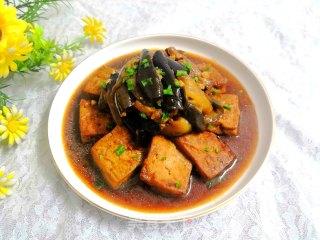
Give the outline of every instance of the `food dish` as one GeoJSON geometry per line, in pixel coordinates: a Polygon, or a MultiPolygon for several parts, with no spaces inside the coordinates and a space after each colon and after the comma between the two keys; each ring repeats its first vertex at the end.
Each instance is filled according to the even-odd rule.
{"type": "MultiPolygon", "coordinates": [[[[90,198],[90,202],[93,202],[105,210],[110,211],[115,214],[130,218],[158,221],[164,220],[168,221],[176,220],[187,217],[193,217],[206,212],[211,211],[220,204],[232,196],[242,188],[254,174],[256,170],[260,167],[264,159],[260,160],[256,160],[257,153],[265,157],[271,143],[272,133],[267,140],[267,145],[261,145],[261,133],[266,137],[267,132],[262,131],[259,127],[258,135],[257,150],[250,165],[235,184],[230,187],[224,194],[211,201],[189,208],[184,209],[180,209],[176,211],[163,213],[159,212],[145,212],[134,209],[127,209],[120,205],[113,204],[112,201],[107,201],[82,184],[71,169],[62,169],[62,166],[66,166],[66,154],[60,148],[63,144],[61,138],[56,145],[56,140],[52,141],[53,130],[52,125],[62,130],[63,124],[63,115],[67,105],[65,102],[63,109],[58,115],[58,123],[51,124],[52,115],[58,111],[58,104],[61,104],[61,96],[67,96],[69,91],[69,98],[76,88],[70,84],[71,79],[81,76],[88,76],[89,72],[85,75],[81,73],[83,69],[80,69],[81,63],[76,70],[72,73],[60,89],[53,103],[50,115],[49,124],[49,135],[50,145],[57,164],[60,171],[62,170],[63,176],[68,178],[67,180],[73,187],[77,187],[77,191],[80,190],[83,197],[90,198]],[[243,177],[251,172],[251,176],[243,181],[243,177]],[[65,159],[61,161],[57,160],[58,154],[65,159]],[[232,191],[239,182],[243,185],[232,191]],[[253,164],[256,164],[255,169],[251,169],[253,164]],[[74,74],[78,68],[78,73],[74,74]],[[73,89],[68,89],[69,86],[73,89]]],[[[208,56],[208,50],[215,54],[210,56],[217,60],[221,65],[225,66],[224,61],[228,64],[234,63],[231,68],[225,67],[239,78],[243,85],[242,78],[238,77],[236,72],[243,74],[252,79],[257,86],[252,92],[253,96],[257,91],[263,94],[262,100],[260,95],[260,101],[264,102],[269,108],[269,124],[272,131],[273,127],[272,113],[269,102],[264,90],[251,72],[240,62],[232,56],[219,48],[199,40],[185,37],[171,36],[155,36],[140,39],[140,44],[138,39],[131,40],[129,45],[124,42],[122,47],[118,48],[118,52],[114,52],[117,46],[110,47],[106,50],[109,54],[112,53],[116,56],[122,56],[121,51],[123,51],[128,47],[134,45],[141,48],[161,48],[161,44],[163,45],[170,41],[170,45],[174,45],[181,49],[189,49],[187,50],[201,55],[208,56]],[[201,54],[202,47],[207,47],[206,53],[201,54]],[[184,43],[189,48],[183,48],[184,43]],[[164,38],[167,42],[161,42],[164,38]]],[[[111,59],[102,55],[97,53],[94,60],[92,57],[86,60],[86,68],[91,64],[96,67],[91,68],[91,71],[111,59]]],[[[117,188],[124,182],[118,179],[120,181],[108,181],[113,188],[117,188]]],[[[214,175],[200,171],[202,175],[209,179],[214,175]]],[[[256,106],[256,100],[251,96],[250,91],[251,86],[247,83],[249,89],[248,93],[251,97],[256,106]]],[[[232,128],[228,134],[231,135],[235,133],[236,129],[232,128]]],[[[97,154],[95,163],[97,163],[101,154],[97,154]]],[[[257,114],[259,125],[260,125],[259,113],[258,109],[257,114]]],[[[141,178],[148,182],[147,175],[141,178]]],[[[139,50],[131,47],[130,51],[124,53],[132,52],[132,50],[139,50]]],[[[87,132],[83,139],[90,137],[87,132]]],[[[182,139],[178,145],[184,146],[182,139]]],[[[163,139],[158,139],[158,141],[163,142],[163,139]]],[[[78,80],[77,85],[82,81],[78,80]]],[[[142,169],[147,169],[144,165],[142,169]]],[[[139,158],[137,162],[142,161],[139,158]]],[[[172,189],[168,192],[172,193],[172,189]]],[[[155,96],[150,96],[151,99],[155,96]]],[[[231,161],[226,164],[229,165],[231,161]]]]}

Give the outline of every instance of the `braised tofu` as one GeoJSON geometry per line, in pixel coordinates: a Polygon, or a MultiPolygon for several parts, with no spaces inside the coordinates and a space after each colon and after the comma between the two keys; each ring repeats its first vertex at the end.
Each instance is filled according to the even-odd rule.
{"type": "Polygon", "coordinates": [[[223,134],[230,135],[234,135],[232,136],[238,135],[238,129],[240,113],[239,104],[239,99],[237,95],[231,94],[218,94],[211,97],[218,101],[224,106],[224,112],[216,127],[214,132],[218,134],[225,133],[223,134]]]}
{"type": "Polygon", "coordinates": [[[136,147],[128,130],[124,127],[120,126],[116,126],[111,132],[107,134],[96,143],[91,149],[91,154],[96,165],[97,165],[106,181],[113,189],[117,189],[128,180],[135,170],[141,163],[143,159],[143,153],[142,149],[136,147]]]}
{"type": "Polygon", "coordinates": [[[99,70],[90,76],[89,76],[88,80],[85,84],[83,90],[83,92],[94,96],[99,97],[101,92],[101,87],[107,83],[111,74],[115,72],[115,69],[111,68],[107,66],[103,65],[99,70]]]}
{"type": "Polygon", "coordinates": [[[105,113],[99,111],[97,104],[95,100],[89,100],[81,99],[80,104],[79,118],[80,132],[82,142],[85,143],[95,139],[95,138],[100,137],[106,134],[108,130],[108,126],[113,122],[112,118],[109,114],[105,113]]]}
{"type": "Polygon", "coordinates": [[[151,146],[148,155],[143,164],[142,169],[140,173],[140,179],[145,182],[149,185],[164,193],[179,196],[184,194],[188,191],[190,178],[190,174],[192,169],[192,165],[189,160],[186,159],[183,154],[178,151],[173,143],[162,136],[154,136],[152,140],[151,146]]]}
{"type": "Polygon", "coordinates": [[[196,134],[190,134],[179,137],[174,140],[180,150],[187,156],[192,160],[202,177],[206,180],[211,179],[215,177],[232,162],[235,157],[234,153],[232,153],[228,146],[221,141],[214,133],[210,132],[204,132],[196,134]]]}

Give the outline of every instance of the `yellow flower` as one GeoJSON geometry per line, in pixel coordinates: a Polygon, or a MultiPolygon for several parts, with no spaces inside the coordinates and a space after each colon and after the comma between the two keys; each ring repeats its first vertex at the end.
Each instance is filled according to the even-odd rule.
{"type": "Polygon", "coordinates": [[[25,61],[27,58],[26,54],[30,53],[32,51],[32,47],[31,45],[25,37],[24,35],[19,35],[12,37],[0,41],[0,78],[3,77],[7,77],[9,73],[9,68],[12,72],[17,70],[17,65],[14,61],[25,61]]]}
{"type": "Polygon", "coordinates": [[[85,35],[90,36],[90,42],[94,42],[95,38],[98,42],[103,42],[105,37],[104,33],[106,32],[106,29],[103,25],[102,21],[98,21],[96,18],[86,17],[87,18],[82,18],[82,21],[87,24],[83,27],[83,29],[85,35]]]}
{"type": "Polygon", "coordinates": [[[26,117],[23,117],[23,112],[22,110],[18,111],[16,107],[13,105],[11,109],[11,110],[5,106],[3,106],[2,111],[3,111],[1,120],[0,121],[0,136],[2,140],[8,139],[8,144],[13,145],[15,141],[16,143],[17,144],[18,144],[22,141],[20,140],[25,138],[25,134],[28,130],[28,128],[27,124],[30,120],[26,117]]]}
{"type": "Polygon", "coordinates": [[[16,183],[16,180],[14,178],[15,173],[13,172],[10,173],[5,176],[5,166],[1,166],[3,167],[0,167],[0,199],[3,199],[7,196],[12,194],[11,187],[12,186],[16,183]]]}
{"type": "Polygon", "coordinates": [[[4,0],[0,0],[0,41],[8,39],[11,36],[15,37],[18,35],[22,35],[25,30],[28,24],[24,21],[16,18],[16,10],[14,7],[10,6],[4,6],[4,0]]]}
{"type": "Polygon", "coordinates": [[[51,69],[50,70],[50,75],[56,80],[61,82],[62,81],[67,77],[73,68],[74,68],[75,58],[73,58],[73,54],[72,51],[68,51],[64,50],[62,56],[58,55],[55,56],[57,61],[57,62],[50,64],[51,69]]]}

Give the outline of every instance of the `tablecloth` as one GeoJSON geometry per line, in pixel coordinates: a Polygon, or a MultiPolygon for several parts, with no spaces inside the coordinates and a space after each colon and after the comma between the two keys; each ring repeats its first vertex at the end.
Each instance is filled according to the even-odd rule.
{"type": "Polygon", "coordinates": [[[320,52],[320,0],[271,0],[267,1],[233,0],[218,1],[202,0],[167,1],[95,0],[71,0],[69,5],[60,4],[58,8],[49,8],[39,23],[44,27],[46,36],[52,37],[62,42],[82,36],[81,17],[92,16],[102,20],[107,27],[107,39],[103,45],[95,45],[85,44],[85,53],[77,56],[77,63],[105,46],[130,37],[159,33],[174,33],[199,37],[223,46],[246,61],[261,78],[272,100],[275,116],[276,132],[271,154],[263,168],[245,191],[228,205],[217,211],[202,217],[177,223],[144,223],[125,220],[103,212],[80,198],[64,181],[54,166],[48,143],[47,128],[49,110],[54,97],[60,85],[54,81],[43,71],[14,79],[6,92],[17,100],[16,105],[23,108],[30,119],[30,129],[25,140],[20,145],[10,148],[0,145],[0,165],[6,165],[7,169],[15,170],[18,182],[13,189],[14,195],[0,202],[0,239],[182,239],[320,239],[320,112],[319,108],[320,98],[319,60],[320,52]]]}

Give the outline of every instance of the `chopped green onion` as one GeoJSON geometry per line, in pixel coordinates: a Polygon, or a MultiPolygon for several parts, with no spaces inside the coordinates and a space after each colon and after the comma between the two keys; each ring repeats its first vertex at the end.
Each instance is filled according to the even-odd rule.
{"type": "Polygon", "coordinates": [[[149,63],[147,59],[143,59],[142,62],[143,67],[145,68],[149,67],[150,64],[149,63]]]}
{"type": "Polygon", "coordinates": [[[174,95],[172,89],[171,85],[167,85],[169,86],[167,88],[163,90],[163,94],[166,95],[174,95]]]}
{"type": "Polygon", "coordinates": [[[166,160],[166,157],[165,156],[160,159],[162,161],[166,160]]]}
{"type": "Polygon", "coordinates": [[[210,71],[211,67],[209,66],[207,66],[206,69],[206,71],[210,71]]]}
{"type": "Polygon", "coordinates": [[[215,151],[217,154],[219,151],[219,150],[216,146],[215,151]]]}
{"type": "Polygon", "coordinates": [[[120,144],[117,148],[117,150],[116,148],[114,152],[116,153],[117,157],[118,156],[122,155],[126,149],[124,145],[122,144],[120,144]]]}
{"type": "Polygon", "coordinates": [[[140,155],[138,154],[136,154],[132,156],[132,158],[137,159],[138,159],[140,155]]]}
{"type": "Polygon", "coordinates": [[[141,112],[140,115],[142,118],[147,119],[148,119],[147,115],[146,114],[141,112]]]}
{"type": "Polygon", "coordinates": [[[99,155],[99,160],[102,160],[103,158],[103,156],[101,155],[99,155]]]}
{"type": "Polygon", "coordinates": [[[181,87],[181,85],[180,80],[179,82],[176,78],[174,81],[175,86],[177,87],[181,87]]]}
{"type": "Polygon", "coordinates": [[[213,125],[212,124],[208,124],[208,129],[213,130],[213,125]]]}
{"type": "Polygon", "coordinates": [[[127,88],[130,92],[131,91],[134,89],[133,80],[134,79],[128,79],[127,81],[126,79],[127,88]]]}
{"type": "Polygon", "coordinates": [[[111,122],[113,123],[109,123],[108,126],[108,130],[110,131],[115,127],[115,123],[111,122]]]}
{"type": "Polygon", "coordinates": [[[100,86],[101,88],[106,89],[107,84],[106,83],[105,81],[100,81],[100,86]]]}
{"type": "Polygon", "coordinates": [[[186,67],[189,72],[192,70],[191,64],[189,62],[185,62],[187,63],[184,63],[185,68],[186,67]]]}
{"type": "Polygon", "coordinates": [[[212,91],[213,94],[215,95],[219,93],[219,90],[214,88],[212,91]]]}
{"type": "Polygon", "coordinates": [[[210,150],[210,148],[209,147],[205,147],[204,150],[204,151],[209,152],[210,150]]]}
{"type": "Polygon", "coordinates": [[[98,179],[94,181],[94,187],[97,189],[101,189],[103,187],[105,183],[103,179],[102,178],[98,178],[98,179]]]}
{"type": "Polygon", "coordinates": [[[161,68],[157,67],[155,67],[155,68],[162,77],[163,75],[164,77],[165,73],[161,68]]]}
{"type": "Polygon", "coordinates": [[[228,110],[231,110],[232,108],[230,105],[226,104],[224,104],[223,107],[224,108],[228,110]]]}
{"type": "Polygon", "coordinates": [[[162,103],[162,100],[159,100],[155,103],[160,107],[161,107],[162,103]]]}
{"type": "Polygon", "coordinates": [[[176,182],[175,185],[176,188],[179,188],[180,187],[180,183],[178,182],[176,182]]]}
{"type": "Polygon", "coordinates": [[[194,81],[197,82],[199,81],[198,77],[194,77],[194,81]]]}
{"type": "Polygon", "coordinates": [[[177,77],[186,76],[187,76],[187,71],[183,70],[177,70],[176,75],[177,77]]]}
{"type": "Polygon", "coordinates": [[[135,69],[131,67],[127,67],[125,70],[127,74],[127,76],[133,76],[135,73],[135,69]]]}
{"type": "Polygon", "coordinates": [[[150,77],[146,79],[143,79],[141,82],[141,83],[143,86],[144,87],[149,86],[147,85],[152,85],[153,83],[152,82],[152,78],[150,77]]]}
{"type": "Polygon", "coordinates": [[[166,121],[164,120],[168,119],[169,115],[169,113],[165,112],[163,112],[162,117],[162,121],[166,121]]]}

